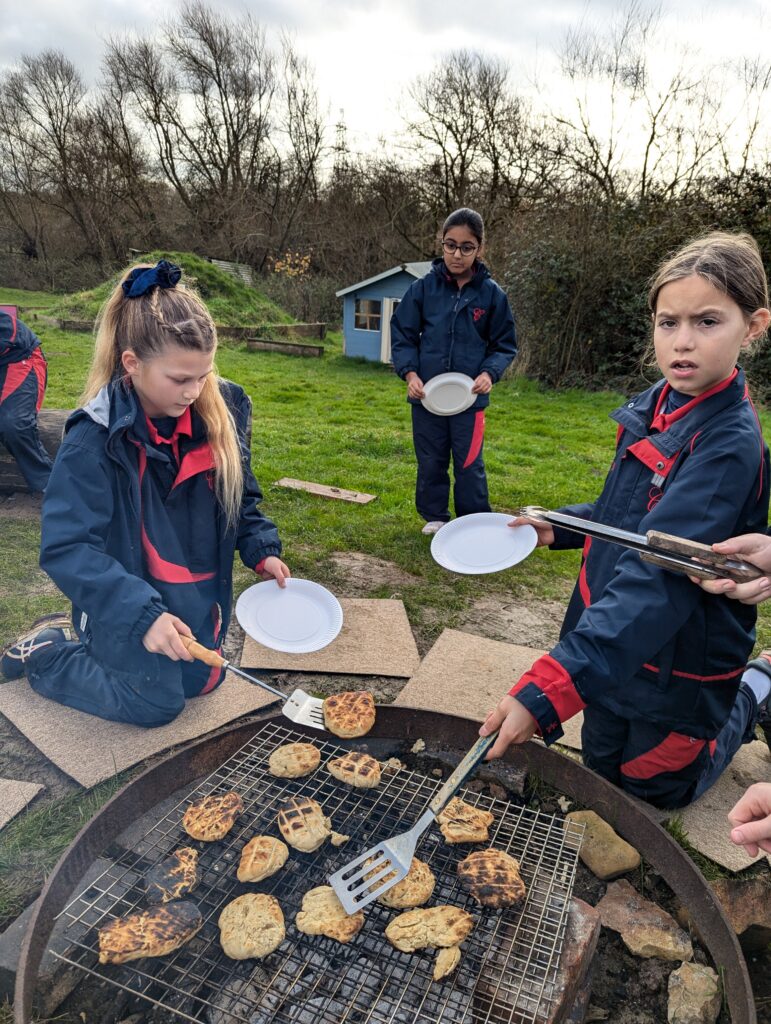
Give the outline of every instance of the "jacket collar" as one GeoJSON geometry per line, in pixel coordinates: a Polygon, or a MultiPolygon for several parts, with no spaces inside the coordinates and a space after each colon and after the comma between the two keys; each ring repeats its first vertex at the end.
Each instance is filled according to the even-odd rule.
{"type": "MultiPolygon", "coordinates": [[[[476,260],[474,266],[475,270],[474,275],[471,279],[464,287],[479,287],[484,280],[490,277],[490,272],[482,260],[476,260]]],[[[444,261],[441,257],[433,259],[430,273],[434,274],[447,284],[453,287],[456,287],[454,280],[447,271],[444,261]]]]}
{"type": "Polygon", "coordinates": [[[666,381],[662,380],[611,413],[610,417],[637,437],[648,437],[650,441],[663,455],[670,457],[680,450],[707,422],[747,397],[747,390],[744,372],[739,368],[734,377],[726,386],[713,389],[682,407],[677,417],[673,417],[667,428],[659,433],[649,435],[650,425],[664,393],[666,381]]]}

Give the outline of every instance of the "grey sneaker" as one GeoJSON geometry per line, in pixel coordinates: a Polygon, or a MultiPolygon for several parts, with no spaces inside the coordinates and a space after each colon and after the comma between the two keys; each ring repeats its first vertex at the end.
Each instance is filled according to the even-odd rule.
{"type": "Polygon", "coordinates": [[[24,673],[24,666],[29,657],[37,651],[53,644],[65,642],[75,639],[75,632],[69,617],[64,613],[54,613],[37,619],[29,631],[4,648],[0,656],[0,671],[6,680],[19,679],[24,673]]]}
{"type": "Polygon", "coordinates": [[[437,533],[446,523],[443,521],[429,521],[431,522],[426,522],[421,531],[423,535],[431,535],[437,533]]]}

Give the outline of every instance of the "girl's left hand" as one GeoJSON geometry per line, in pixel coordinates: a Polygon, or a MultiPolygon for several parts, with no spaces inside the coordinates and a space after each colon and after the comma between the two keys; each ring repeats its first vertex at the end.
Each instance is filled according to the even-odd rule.
{"type": "Polygon", "coordinates": [[[291,575],[289,568],[281,559],[276,556],[270,556],[265,559],[263,567],[259,574],[263,580],[275,579],[278,584],[282,588],[286,586],[286,581],[291,575]]]}
{"type": "Polygon", "coordinates": [[[472,393],[479,394],[488,394],[491,390],[493,385],[492,380],[488,372],[484,370],[475,380],[472,389],[472,393]]]}
{"type": "Polygon", "coordinates": [[[508,695],[501,700],[496,708],[489,713],[479,731],[479,736],[488,736],[497,729],[501,729],[497,739],[485,756],[488,761],[501,756],[512,743],[521,744],[532,738],[538,727],[536,720],[524,706],[512,696],[508,695]]]}

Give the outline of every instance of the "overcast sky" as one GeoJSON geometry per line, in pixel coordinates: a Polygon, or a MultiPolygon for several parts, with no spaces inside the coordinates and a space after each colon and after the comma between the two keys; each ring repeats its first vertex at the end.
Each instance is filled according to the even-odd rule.
{"type": "MultiPolygon", "coordinates": [[[[625,5],[614,0],[430,0],[251,0],[221,0],[211,5],[234,16],[248,11],[269,29],[287,28],[293,32],[297,47],[313,62],[322,105],[328,112],[329,142],[343,109],[350,147],[357,150],[398,130],[406,86],[448,51],[463,47],[502,57],[511,63],[515,81],[528,89],[535,78],[547,84],[555,66],[555,52],[570,26],[577,27],[583,16],[600,25],[625,5]]],[[[152,0],[17,0],[0,21],[0,67],[12,66],[23,53],[35,54],[49,47],[60,50],[73,61],[89,83],[97,82],[105,38],[126,32],[153,33],[177,8],[176,2],[161,4],[152,0]]],[[[698,49],[707,61],[725,61],[758,54],[771,29],[768,0],[664,0],[660,39],[698,49]]]]}

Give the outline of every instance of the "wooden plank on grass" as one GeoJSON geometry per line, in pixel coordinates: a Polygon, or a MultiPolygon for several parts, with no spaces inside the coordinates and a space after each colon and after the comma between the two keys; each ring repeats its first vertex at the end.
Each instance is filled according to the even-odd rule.
{"type": "Polygon", "coordinates": [[[319,496],[362,504],[368,503],[376,499],[376,495],[359,492],[291,478],[281,478],[275,485],[295,489],[303,490],[319,496]]]}

